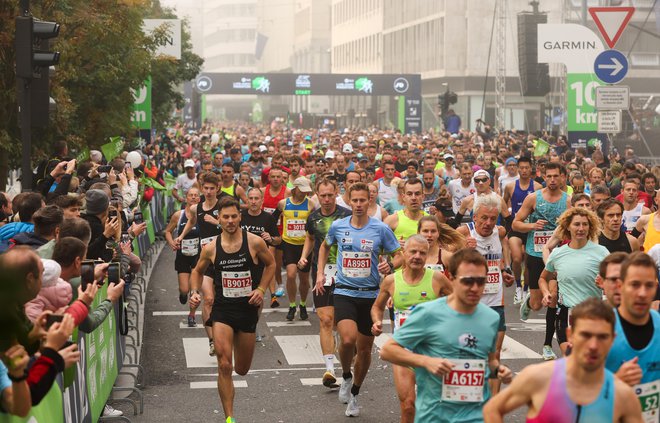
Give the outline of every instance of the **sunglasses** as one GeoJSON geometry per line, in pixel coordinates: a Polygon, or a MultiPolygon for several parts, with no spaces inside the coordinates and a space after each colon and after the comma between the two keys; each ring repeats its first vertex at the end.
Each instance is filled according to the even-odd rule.
{"type": "Polygon", "coordinates": [[[459,282],[463,285],[469,287],[474,286],[472,285],[476,284],[480,287],[485,285],[487,280],[487,277],[475,276],[463,276],[458,278],[459,282]]]}
{"type": "Polygon", "coordinates": [[[474,179],[475,183],[487,183],[489,179],[487,178],[478,178],[474,179]]]}

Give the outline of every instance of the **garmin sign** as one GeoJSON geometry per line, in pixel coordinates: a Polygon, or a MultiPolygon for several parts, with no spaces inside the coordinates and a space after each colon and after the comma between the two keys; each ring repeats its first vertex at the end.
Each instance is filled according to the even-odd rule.
{"type": "Polygon", "coordinates": [[[194,85],[199,93],[208,94],[309,95],[368,95],[418,97],[421,95],[421,76],[412,74],[405,75],[399,74],[286,74],[279,73],[259,74],[224,73],[206,73],[198,76],[194,85]]]}

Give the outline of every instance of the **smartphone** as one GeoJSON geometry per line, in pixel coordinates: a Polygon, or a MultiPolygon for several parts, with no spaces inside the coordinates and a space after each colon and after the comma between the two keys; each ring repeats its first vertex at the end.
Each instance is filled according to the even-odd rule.
{"type": "Polygon", "coordinates": [[[92,260],[84,260],[81,265],[81,288],[84,292],[86,289],[88,284],[94,283],[94,274],[95,262],[92,260]]]}
{"type": "Polygon", "coordinates": [[[108,213],[108,219],[112,219],[117,217],[118,215],[118,213],[116,209],[110,209],[108,213]]]}
{"type": "Polygon", "coordinates": [[[134,214],[133,222],[137,225],[138,225],[144,222],[143,217],[143,215],[141,211],[136,211],[134,214]]]}
{"type": "Polygon", "coordinates": [[[56,322],[61,322],[63,319],[63,315],[50,314],[46,316],[46,325],[44,329],[49,330],[52,325],[56,322]]]}
{"type": "Polygon", "coordinates": [[[116,262],[111,262],[109,265],[107,272],[108,276],[108,283],[112,283],[116,284],[119,283],[120,279],[120,263],[116,262]]]}
{"type": "Polygon", "coordinates": [[[113,169],[111,165],[102,165],[98,167],[97,170],[100,173],[108,173],[113,169]]]}

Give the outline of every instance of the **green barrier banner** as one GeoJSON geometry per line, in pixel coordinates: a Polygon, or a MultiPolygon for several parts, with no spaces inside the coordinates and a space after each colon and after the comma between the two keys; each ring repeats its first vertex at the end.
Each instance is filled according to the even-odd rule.
{"type": "Polygon", "coordinates": [[[155,234],[152,219],[150,206],[148,205],[142,207],[142,210],[144,221],[147,222],[147,232],[150,242],[150,243],[154,243],[155,239],[155,234]]]}
{"type": "Polygon", "coordinates": [[[123,151],[124,147],[124,141],[119,137],[111,137],[110,142],[105,144],[101,146],[101,150],[103,154],[108,162],[116,157],[123,151]]]}

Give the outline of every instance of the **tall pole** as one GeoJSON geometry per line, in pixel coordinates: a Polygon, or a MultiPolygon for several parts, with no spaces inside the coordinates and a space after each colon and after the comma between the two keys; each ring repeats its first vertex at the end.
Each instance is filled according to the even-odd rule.
{"type": "MultiPolygon", "coordinates": [[[[19,110],[21,131],[22,151],[21,180],[21,190],[24,192],[32,190],[32,185],[31,146],[31,96],[30,94],[31,78],[21,78],[22,92],[22,98],[19,105],[19,110]]],[[[21,16],[30,17],[29,6],[29,0],[21,0],[20,4],[21,10],[21,16]]]]}

